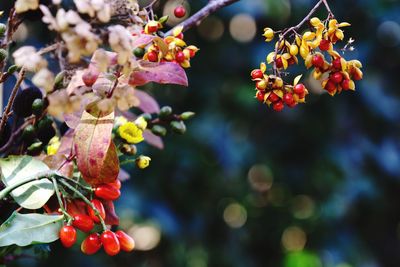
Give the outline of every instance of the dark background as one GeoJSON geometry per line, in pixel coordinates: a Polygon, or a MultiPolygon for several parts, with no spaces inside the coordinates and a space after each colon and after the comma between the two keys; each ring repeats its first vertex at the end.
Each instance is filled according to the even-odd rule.
{"type": "MultiPolygon", "coordinates": [[[[122,227],[135,234],[143,249],[129,254],[124,253],[112,258],[102,252],[95,256],[83,256],[78,246],[66,251],[58,242],[52,245],[48,259],[36,260],[27,259],[14,262],[11,266],[127,266],[156,267],[160,266],[217,267],[233,266],[238,267],[275,266],[296,267],[400,267],[400,144],[399,133],[400,111],[399,105],[400,37],[400,2],[395,0],[337,0],[329,2],[338,20],[350,22],[353,27],[345,29],[346,38],[355,38],[355,51],[344,55],[346,59],[358,58],[363,64],[364,80],[357,83],[357,92],[346,92],[335,97],[324,94],[313,94],[308,97],[308,103],[278,114],[254,100],[254,85],[248,76],[272,49],[274,43],[266,44],[261,36],[263,27],[271,27],[276,30],[296,24],[306,15],[316,1],[306,0],[244,0],[215,14],[212,20],[186,34],[186,40],[202,49],[192,61],[193,66],[188,72],[190,88],[180,88],[176,86],[149,86],[148,90],[159,99],[161,105],[171,105],[176,112],[193,111],[198,114],[188,125],[188,132],[185,136],[170,135],[165,139],[166,148],[162,151],[143,145],[138,147],[152,158],[151,167],[143,171],[131,170],[132,178],[123,184],[123,195],[117,203],[117,210],[122,220],[122,227]],[[229,25],[232,18],[241,12],[250,15],[256,22],[258,34],[249,42],[238,42],[230,33],[229,25]],[[222,24],[224,30],[222,36],[217,36],[222,24]],[[162,237],[158,243],[157,233],[162,237]]],[[[49,42],[48,37],[36,28],[43,27],[39,22],[28,25],[29,37],[25,42],[39,46],[49,42]]],[[[208,1],[190,0],[190,6],[195,11],[208,1]]],[[[307,73],[304,78],[311,90],[318,91],[317,85],[308,83],[307,73]]],[[[303,68],[293,69],[293,75],[302,72],[303,68]]],[[[322,12],[321,19],[327,16],[322,12]]]]}

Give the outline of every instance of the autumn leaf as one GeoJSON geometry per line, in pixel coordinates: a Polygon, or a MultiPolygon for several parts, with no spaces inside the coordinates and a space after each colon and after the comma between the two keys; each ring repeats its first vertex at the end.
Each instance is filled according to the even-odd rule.
{"type": "Polygon", "coordinates": [[[160,110],[160,108],[156,100],[146,92],[140,90],[136,90],[135,92],[135,96],[139,99],[140,103],[138,106],[139,109],[146,113],[158,113],[160,110]]]}
{"type": "Polygon", "coordinates": [[[114,117],[114,112],[106,112],[99,109],[96,105],[98,103],[93,103],[84,111],[79,124],[75,130],[74,145],[78,168],[86,182],[91,185],[113,182],[117,178],[119,170],[119,163],[116,148],[111,139],[114,117]]]}
{"type": "Polygon", "coordinates": [[[141,86],[146,84],[150,82],[154,82],[162,84],[176,84],[186,86],[188,86],[188,81],[185,70],[179,65],[175,63],[170,62],[152,63],[154,62],[139,61],[139,69],[131,73],[129,81],[129,84],[133,86],[141,86]]]}
{"type": "Polygon", "coordinates": [[[133,45],[134,48],[139,47],[141,47],[148,44],[153,41],[156,36],[152,35],[144,34],[142,34],[134,38],[133,45]]]}

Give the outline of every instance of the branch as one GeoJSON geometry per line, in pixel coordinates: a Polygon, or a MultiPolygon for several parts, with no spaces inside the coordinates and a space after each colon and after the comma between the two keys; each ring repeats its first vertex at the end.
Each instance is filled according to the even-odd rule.
{"type": "Polygon", "coordinates": [[[311,17],[317,10],[322,4],[324,4],[329,14],[329,17],[333,15],[326,0],[319,0],[317,4],[313,7],[306,17],[299,23],[295,26],[289,28],[283,31],[279,36],[278,44],[275,48],[274,63],[273,67],[275,75],[278,73],[276,65],[276,58],[278,53],[279,45],[285,37],[285,36],[291,32],[295,32],[300,29],[303,25],[311,19],[311,17]]]}
{"type": "Polygon", "coordinates": [[[13,88],[9,99],[6,107],[1,118],[0,127],[0,134],[2,133],[7,120],[13,104],[18,91],[21,84],[24,79],[26,71],[24,67],[20,70],[18,78],[16,83],[13,88]]]}
{"type": "MultiPolygon", "coordinates": [[[[193,15],[181,23],[180,22],[179,26],[183,26],[183,31],[185,31],[194,26],[196,26],[200,24],[202,20],[209,16],[210,14],[215,12],[224,7],[232,4],[241,0],[210,0],[208,4],[193,15]]],[[[165,33],[165,37],[166,36],[172,35],[173,30],[172,29],[165,33]]]]}

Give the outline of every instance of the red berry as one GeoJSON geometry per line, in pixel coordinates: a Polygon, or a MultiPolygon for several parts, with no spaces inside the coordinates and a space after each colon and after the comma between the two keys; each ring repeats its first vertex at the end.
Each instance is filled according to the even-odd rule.
{"type": "Polygon", "coordinates": [[[84,232],[88,232],[92,230],[94,226],[94,223],[91,217],[87,215],[83,214],[78,214],[73,217],[74,221],[73,219],[72,225],[80,230],[84,232]]]}
{"type": "Polygon", "coordinates": [[[134,249],[135,245],[133,238],[124,232],[120,230],[119,230],[115,232],[115,234],[117,237],[120,244],[121,251],[122,250],[128,252],[132,251],[134,249]]]}
{"type": "Polygon", "coordinates": [[[175,59],[178,63],[182,63],[186,60],[185,55],[182,51],[178,51],[175,55],[175,59]]]}
{"type": "Polygon", "coordinates": [[[330,80],[337,84],[341,83],[343,79],[343,77],[342,73],[338,72],[336,72],[332,74],[330,78],[330,80]]]}
{"type": "Polygon", "coordinates": [[[175,37],[182,40],[184,39],[184,36],[182,32],[180,33],[175,37]]]}
{"type": "Polygon", "coordinates": [[[278,112],[282,111],[284,107],[284,105],[282,101],[279,101],[273,104],[273,109],[278,112]]]}
{"type": "Polygon", "coordinates": [[[150,51],[149,53],[148,51],[147,57],[150,62],[157,62],[158,60],[158,54],[154,51],[150,51]]]}
{"type": "Polygon", "coordinates": [[[291,105],[294,101],[293,95],[290,93],[285,93],[283,98],[284,102],[288,105],[291,105]]]}
{"type": "Polygon", "coordinates": [[[330,93],[334,92],[336,90],[336,86],[334,82],[330,80],[329,80],[325,86],[325,90],[326,90],[330,93]]]}
{"type": "Polygon", "coordinates": [[[362,72],[360,71],[353,71],[352,74],[353,79],[357,81],[362,79],[362,72]]]}
{"type": "Polygon", "coordinates": [[[288,107],[293,108],[298,104],[294,101],[292,103],[287,105],[288,107]]]}
{"type": "Polygon", "coordinates": [[[292,56],[290,59],[289,57],[288,64],[291,65],[292,65],[296,63],[296,62],[292,56]]]}
{"type": "Polygon", "coordinates": [[[99,76],[99,72],[96,70],[92,69],[87,69],[83,74],[82,76],[82,80],[86,86],[91,87],[97,80],[99,76]]]}
{"type": "Polygon", "coordinates": [[[94,191],[95,195],[99,198],[107,200],[115,200],[119,198],[120,196],[120,190],[110,185],[106,184],[102,184],[102,185],[96,187],[94,191]]]}
{"type": "Polygon", "coordinates": [[[149,25],[148,24],[147,29],[149,33],[153,33],[158,31],[158,26],[156,25],[149,25]]]}
{"type": "Polygon", "coordinates": [[[101,235],[101,241],[104,247],[105,252],[109,255],[112,256],[113,256],[119,253],[120,251],[120,244],[116,234],[109,230],[105,230],[101,235]]]}
{"type": "Polygon", "coordinates": [[[334,59],[332,63],[333,68],[337,69],[338,70],[342,69],[341,63],[341,59],[340,57],[335,59],[334,59]]]}
{"type": "Polygon", "coordinates": [[[184,17],[186,15],[186,11],[185,7],[181,6],[179,6],[174,9],[174,13],[175,17],[180,18],[184,17]]]}
{"type": "Polygon", "coordinates": [[[107,184],[110,185],[116,188],[116,189],[120,189],[121,187],[121,181],[118,179],[117,178],[114,182],[110,183],[107,184]]]}
{"type": "Polygon", "coordinates": [[[83,241],[81,245],[81,251],[85,254],[90,255],[94,254],[100,249],[102,245],[100,237],[101,236],[97,233],[91,233],[93,234],[88,235],[83,241]]]}
{"type": "Polygon", "coordinates": [[[276,61],[276,67],[278,68],[282,68],[283,66],[283,62],[281,57],[277,58],[276,57],[275,63],[276,61]]]}
{"type": "Polygon", "coordinates": [[[312,64],[314,67],[321,68],[324,66],[324,60],[322,56],[320,55],[314,55],[312,58],[312,64]]]}
{"type": "Polygon", "coordinates": [[[72,246],[73,246],[76,241],[76,231],[74,227],[69,225],[65,225],[60,229],[59,234],[60,240],[64,247],[68,248],[72,246]]]}
{"type": "Polygon", "coordinates": [[[251,74],[252,79],[259,79],[263,78],[263,73],[260,69],[256,69],[252,71],[251,74]]]}
{"type": "Polygon", "coordinates": [[[329,50],[330,46],[330,41],[328,40],[323,39],[323,41],[322,39],[319,46],[320,50],[325,51],[329,50]]]}
{"type": "Polygon", "coordinates": [[[265,93],[264,93],[260,91],[259,90],[256,94],[256,99],[257,97],[258,101],[263,103],[264,101],[265,93]]]}
{"type": "Polygon", "coordinates": [[[305,92],[305,87],[304,85],[300,83],[301,84],[297,84],[294,88],[293,90],[295,94],[300,95],[304,94],[305,92]]]}
{"type": "Polygon", "coordinates": [[[276,102],[280,99],[278,95],[277,96],[274,92],[270,92],[272,93],[268,96],[268,100],[272,102],[272,103],[276,102]]]}
{"type": "Polygon", "coordinates": [[[344,79],[341,84],[341,86],[344,90],[348,90],[350,87],[350,80],[348,79],[344,79]]]}
{"type": "MultiPolygon", "coordinates": [[[[95,208],[99,211],[100,215],[104,220],[105,218],[105,210],[103,205],[100,200],[96,199],[94,199],[91,201],[95,208]]],[[[89,206],[88,205],[87,210],[89,215],[92,219],[94,222],[99,223],[100,221],[100,220],[96,215],[94,210],[89,206]]]]}

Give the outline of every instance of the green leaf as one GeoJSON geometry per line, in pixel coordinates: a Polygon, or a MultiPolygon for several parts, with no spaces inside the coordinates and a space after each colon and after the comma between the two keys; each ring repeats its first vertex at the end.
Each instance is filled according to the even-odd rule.
{"type": "MultiPolygon", "coordinates": [[[[42,172],[48,171],[49,167],[41,161],[29,156],[12,156],[4,159],[0,159],[0,164],[2,179],[6,186],[11,186],[29,179],[40,174],[42,172]]],[[[54,193],[53,185],[49,179],[42,179],[41,180],[33,181],[14,189],[11,193],[11,195],[19,205],[27,209],[37,209],[42,207],[54,193]]]]}
{"type": "Polygon", "coordinates": [[[40,243],[49,243],[59,239],[59,231],[63,224],[63,215],[46,215],[33,213],[31,214],[21,214],[15,211],[0,227],[0,246],[7,246],[15,244],[19,246],[25,246],[40,243]]]}

